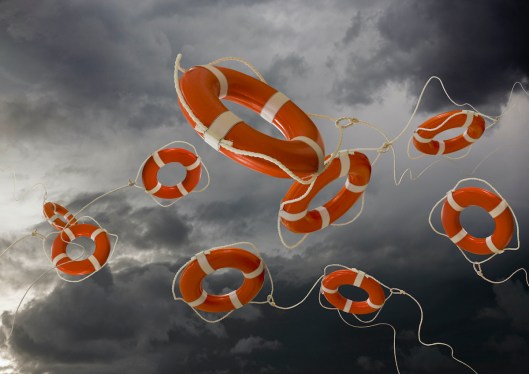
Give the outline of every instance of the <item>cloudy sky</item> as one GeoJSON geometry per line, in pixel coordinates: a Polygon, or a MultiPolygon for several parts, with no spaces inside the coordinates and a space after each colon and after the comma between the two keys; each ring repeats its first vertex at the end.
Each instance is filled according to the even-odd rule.
{"type": "MultiPolygon", "coordinates": [[[[344,325],[336,313],[321,308],[314,293],[300,308],[282,312],[267,306],[247,306],[217,325],[204,324],[186,305],[173,301],[170,289],[173,274],[190,256],[201,250],[238,241],[257,243],[276,281],[275,301],[288,306],[300,300],[329,262],[360,268],[391,286],[404,289],[419,299],[425,310],[424,340],[450,342],[460,357],[482,373],[527,373],[529,369],[529,293],[520,276],[497,287],[480,280],[450,241],[433,233],[426,220],[431,207],[445,192],[482,162],[474,175],[490,181],[507,199],[520,219],[522,250],[499,256],[484,268],[489,277],[500,280],[519,266],[529,266],[528,242],[529,205],[525,192],[529,179],[527,146],[529,101],[519,88],[514,90],[511,110],[475,146],[468,157],[456,162],[443,159],[416,181],[405,180],[398,188],[393,182],[391,153],[386,153],[374,167],[363,216],[350,227],[331,227],[311,236],[302,246],[290,252],[280,244],[275,227],[278,204],[291,182],[254,173],[214,151],[187,125],[176,103],[172,74],[175,55],[182,53],[184,67],[203,64],[223,56],[239,56],[255,64],[270,84],[289,96],[305,111],[338,116],[354,116],[373,123],[393,137],[405,126],[427,77],[440,76],[455,101],[471,103],[484,113],[496,115],[506,107],[512,85],[518,80],[528,86],[529,56],[523,36],[528,34],[529,5],[525,0],[293,1],[82,1],[50,0],[38,1],[0,1],[0,243],[2,248],[36,228],[43,234],[51,231],[41,216],[43,189],[34,184],[45,183],[49,200],[60,202],[75,211],[98,195],[128,183],[146,156],[173,139],[193,142],[211,172],[211,186],[203,193],[190,195],[168,209],[160,208],[140,189],[128,188],[101,200],[85,211],[121,239],[109,265],[84,283],[62,283],[53,271],[38,280],[22,304],[11,340],[6,340],[18,302],[31,282],[51,267],[37,239],[27,239],[0,259],[1,327],[0,373],[345,373],[394,373],[391,329],[381,327],[361,331],[344,325]],[[12,170],[17,172],[14,200],[12,170]]],[[[413,302],[401,296],[392,298],[380,315],[380,320],[397,326],[398,357],[402,373],[469,373],[467,369],[451,360],[446,348],[424,348],[415,340],[419,313],[413,302]]],[[[407,160],[405,146],[415,127],[434,114],[454,109],[436,82],[429,87],[409,131],[395,146],[399,174],[409,167],[415,175],[434,159],[407,160]]],[[[479,208],[466,210],[461,220],[472,234],[486,235],[493,230],[492,220],[479,208]]],[[[372,131],[360,128],[347,129],[343,147],[378,147],[384,141],[372,131]]],[[[212,277],[207,289],[222,293],[242,280],[236,271],[212,277]]],[[[238,114],[263,131],[281,136],[247,109],[231,106],[238,114]]],[[[334,148],[338,137],[330,122],[317,121],[328,151],[334,148]]],[[[323,191],[313,205],[323,202],[340,188],[341,180],[323,191]]],[[[182,170],[167,167],[161,178],[167,182],[182,170]]],[[[238,64],[227,65],[248,72],[238,64]]]]}

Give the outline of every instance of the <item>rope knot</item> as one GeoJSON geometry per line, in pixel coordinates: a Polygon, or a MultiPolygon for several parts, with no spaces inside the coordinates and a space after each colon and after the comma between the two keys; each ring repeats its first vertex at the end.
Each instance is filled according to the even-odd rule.
{"type": "Polygon", "coordinates": [[[129,179],[128,182],[128,186],[131,187],[135,186],[136,184],[136,182],[131,179],[129,179]]]}
{"type": "Polygon", "coordinates": [[[403,290],[396,288],[391,288],[390,291],[391,294],[400,295],[406,295],[406,292],[403,290]]]}
{"type": "Polygon", "coordinates": [[[34,236],[38,236],[39,233],[38,233],[37,229],[36,229],[32,231],[31,236],[36,237],[34,236]]]}
{"type": "Polygon", "coordinates": [[[346,128],[351,126],[360,122],[360,120],[356,118],[352,117],[344,117],[337,119],[335,122],[336,127],[341,128],[346,128]],[[343,122],[346,121],[346,123],[342,125],[341,122],[343,122]]]}
{"type": "Polygon", "coordinates": [[[377,151],[377,153],[381,153],[380,154],[388,152],[391,147],[392,147],[393,143],[391,142],[385,142],[377,151]]]}
{"type": "Polygon", "coordinates": [[[275,307],[276,305],[275,301],[272,294],[269,294],[267,297],[266,301],[272,306],[275,307]]]}
{"type": "Polygon", "coordinates": [[[476,272],[478,276],[483,277],[483,272],[481,268],[481,264],[477,263],[473,263],[473,268],[475,272],[476,272]]]}

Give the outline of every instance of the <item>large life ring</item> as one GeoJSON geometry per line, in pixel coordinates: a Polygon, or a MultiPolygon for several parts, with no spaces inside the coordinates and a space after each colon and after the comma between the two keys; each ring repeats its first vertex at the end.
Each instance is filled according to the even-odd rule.
{"type": "MultiPolygon", "coordinates": [[[[371,174],[371,166],[369,160],[364,154],[357,152],[350,154],[346,151],[341,151],[324,172],[318,176],[310,192],[301,200],[286,204],[279,213],[283,225],[293,232],[298,233],[310,233],[324,228],[338,219],[352,207],[364,192],[369,182],[371,174]],[[308,211],[308,206],[315,196],[327,185],[338,178],[347,176],[346,183],[334,197],[322,206],[308,211]]],[[[305,194],[309,186],[295,181],[284,197],[283,201],[295,199],[305,194]]]]}
{"type": "Polygon", "coordinates": [[[167,199],[175,199],[186,195],[194,189],[200,181],[201,173],[201,159],[192,152],[185,149],[177,148],[163,149],[153,153],[146,162],[143,168],[142,174],[142,178],[145,189],[148,193],[157,197],[167,199]],[[166,186],[161,184],[158,179],[158,171],[164,166],[170,163],[180,163],[186,170],[186,175],[183,181],[173,186],[166,186]]]}
{"type": "Polygon", "coordinates": [[[493,192],[481,188],[473,187],[466,187],[455,190],[448,191],[445,202],[443,205],[441,215],[442,224],[446,234],[454,244],[463,250],[480,255],[500,254],[509,243],[514,233],[514,220],[512,212],[507,202],[493,192]],[[477,206],[482,208],[487,211],[494,220],[495,224],[494,232],[489,236],[485,238],[477,238],[467,233],[460,223],[460,212],[470,206],[477,206]]]}
{"type": "Polygon", "coordinates": [[[111,251],[110,242],[106,230],[94,225],[88,224],[76,224],[65,229],[56,237],[52,245],[52,254],[51,256],[53,264],[59,270],[67,274],[78,276],[90,274],[100,269],[107,261],[111,251]],[[89,237],[95,244],[95,249],[92,255],[85,259],[81,260],[73,260],[66,254],[66,250],[69,243],[79,237],[89,237]]]}
{"type": "Polygon", "coordinates": [[[339,310],[356,315],[369,314],[378,311],[385,304],[385,295],[382,286],[373,278],[361,271],[354,269],[345,269],[335,271],[325,276],[321,283],[321,291],[327,300],[335,307],[339,310]],[[368,298],[364,301],[355,301],[348,299],[341,295],[338,288],[343,285],[352,285],[360,288],[367,292],[368,298]]]}
{"type": "Polygon", "coordinates": [[[482,135],[485,129],[485,121],[482,116],[475,112],[467,110],[455,110],[440,114],[429,119],[418,127],[413,136],[413,143],[416,149],[424,154],[435,155],[449,154],[463,149],[477,141],[482,135]],[[460,128],[464,130],[463,134],[447,140],[434,140],[433,138],[441,132],[455,128],[460,128]],[[432,131],[427,131],[427,129],[433,129],[438,128],[432,131]]]}
{"type": "Polygon", "coordinates": [[[63,230],[67,225],[73,225],[77,224],[77,219],[70,213],[68,209],[61,205],[57,203],[51,202],[46,202],[43,206],[43,213],[46,218],[50,224],[54,227],[59,230],[63,230]]]}
{"type": "Polygon", "coordinates": [[[251,301],[259,292],[263,286],[265,274],[264,269],[265,266],[263,260],[258,256],[248,251],[237,248],[220,248],[201,252],[192,257],[192,261],[185,267],[180,278],[179,287],[182,297],[187,304],[196,309],[207,312],[228,312],[240,308],[251,301]],[[209,295],[202,287],[202,282],[206,276],[222,268],[234,268],[240,270],[244,276],[244,280],[241,286],[236,290],[224,295],[209,295]]]}
{"type": "MultiPolygon", "coordinates": [[[[289,178],[287,174],[275,164],[262,158],[238,154],[221,147],[221,141],[228,141],[235,149],[268,156],[278,161],[300,178],[315,174],[323,169],[324,155],[324,144],[318,129],[309,117],[285,95],[257,79],[232,69],[210,65],[192,67],[180,78],[179,85],[185,101],[195,116],[208,128],[204,134],[199,132],[206,142],[226,156],[247,167],[265,174],[281,178],[289,178]],[[281,131],[287,140],[276,139],[251,127],[224,106],[220,99],[224,99],[234,102],[254,111],[281,131]]],[[[187,120],[196,131],[196,124],[179,100],[180,106],[187,120]]]]}

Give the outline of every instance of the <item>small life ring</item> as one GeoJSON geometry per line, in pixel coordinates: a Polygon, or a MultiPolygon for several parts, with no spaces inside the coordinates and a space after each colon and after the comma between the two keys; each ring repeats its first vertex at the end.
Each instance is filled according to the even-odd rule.
{"type": "Polygon", "coordinates": [[[46,202],[43,207],[43,213],[46,218],[51,225],[57,229],[61,230],[68,225],[73,225],[77,224],[77,219],[63,206],[57,203],[51,202],[46,202]]]}
{"type": "Polygon", "coordinates": [[[440,114],[429,119],[418,127],[413,136],[413,143],[416,149],[424,154],[435,155],[449,154],[463,149],[477,141],[482,135],[485,130],[485,121],[482,116],[475,112],[467,110],[455,110],[440,114]],[[463,134],[447,140],[434,140],[433,138],[438,134],[444,131],[456,128],[460,128],[464,130],[463,134]],[[438,128],[432,131],[427,131],[427,129],[433,129],[438,128]]]}
{"type": "Polygon", "coordinates": [[[106,262],[110,254],[111,248],[109,239],[106,230],[94,225],[88,224],[76,224],[65,229],[56,237],[52,245],[52,263],[59,270],[64,273],[78,276],[90,274],[100,269],[106,262]],[[89,237],[95,244],[95,249],[92,255],[82,260],[73,260],[66,254],[66,250],[69,243],[79,237],[89,237]]]}
{"type": "MultiPolygon", "coordinates": [[[[369,182],[371,174],[371,166],[369,160],[364,154],[357,152],[350,154],[346,151],[341,151],[324,172],[318,176],[310,192],[301,200],[286,204],[279,213],[283,225],[291,231],[297,233],[310,233],[324,228],[338,219],[352,207],[364,192],[369,182]],[[343,176],[347,176],[346,182],[336,196],[322,206],[308,211],[308,206],[315,196],[326,186],[333,181],[343,176]]],[[[294,182],[284,197],[283,201],[295,199],[305,194],[310,185],[294,182]]]]}
{"type": "Polygon", "coordinates": [[[385,304],[385,296],[383,288],[377,281],[361,271],[354,269],[345,269],[332,272],[324,277],[321,284],[321,291],[327,300],[335,307],[339,310],[356,315],[369,314],[378,311],[385,304]],[[361,288],[368,294],[368,298],[364,301],[355,301],[348,299],[341,295],[338,288],[343,285],[352,285],[361,288]]]}
{"type": "Polygon", "coordinates": [[[493,192],[481,188],[473,187],[465,187],[454,190],[448,191],[441,212],[441,220],[446,234],[454,244],[463,250],[480,255],[486,255],[502,253],[503,249],[509,244],[514,232],[514,220],[512,212],[507,202],[493,192]],[[494,232],[489,236],[485,238],[477,238],[467,233],[460,223],[460,212],[470,206],[477,206],[482,208],[487,211],[494,220],[495,224],[494,232]]]}
{"type": "Polygon", "coordinates": [[[308,176],[323,170],[324,146],[322,138],[316,126],[306,114],[285,95],[257,79],[232,69],[210,65],[192,67],[180,78],[179,85],[186,104],[207,129],[203,134],[196,129],[196,124],[179,101],[183,113],[190,124],[211,146],[233,160],[256,171],[279,178],[290,178],[287,174],[275,164],[257,155],[265,155],[280,162],[300,178],[308,176]],[[224,106],[220,99],[225,99],[241,105],[253,111],[280,130],[287,140],[276,139],[251,127],[224,106]],[[235,153],[222,147],[222,140],[238,150],[255,153],[257,157],[235,153]]]}
{"type": "Polygon", "coordinates": [[[262,259],[256,255],[248,251],[237,248],[221,248],[201,252],[192,257],[192,261],[185,267],[180,278],[179,286],[182,297],[187,304],[196,309],[207,312],[228,312],[240,308],[251,301],[259,292],[263,286],[265,274],[264,269],[264,263],[262,259]],[[222,268],[234,268],[240,270],[243,274],[244,280],[241,286],[236,290],[224,295],[209,295],[202,287],[202,282],[206,276],[222,268]]]}
{"type": "Polygon", "coordinates": [[[201,173],[201,158],[186,149],[176,148],[168,148],[153,153],[145,163],[142,173],[142,179],[146,192],[157,197],[167,199],[175,199],[186,195],[194,189],[200,181],[201,173]],[[186,175],[183,181],[173,186],[166,186],[161,184],[158,179],[158,172],[164,166],[170,163],[180,163],[186,170],[186,175]]]}

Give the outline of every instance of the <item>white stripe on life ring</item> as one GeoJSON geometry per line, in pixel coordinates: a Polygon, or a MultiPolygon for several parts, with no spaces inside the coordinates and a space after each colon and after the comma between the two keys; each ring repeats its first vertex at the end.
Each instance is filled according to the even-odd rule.
{"type": "Polygon", "coordinates": [[[468,130],[467,130],[463,133],[463,137],[467,142],[472,143],[476,142],[479,139],[473,138],[472,137],[468,135],[468,130]]]}
{"type": "Polygon", "coordinates": [[[349,313],[352,305],[352,300],[348,299],[347,298],[345,305],[343,309],[344,312],[349,313]]]}
{"type": "Polygon", "coordinates": [[[54,214],[52,217],[48,218],[48,222],[53,223],[54,223],[54,221],[61,218],[61,215],[57,214],[54,214]]]}
{"type": "Polygon", "coordinates": [[[65,214],[64,217],[67,221],[69,223],[73,218],[74,220],[74,216],[72,214],[68,212],[68,213],[65,214]]]}
{"type": "Polygon", "coordinates": [[[92,255],[88,257],[88,259],[92,264],[94,267],[95,271],[97,271],[101,269],[101,265],[97,259],[94,255],[92,255]]]}
{"type": "Polygon", "coordinates": [[[107,230],[101,229],[103,228],[99,228],[97,229],[92,233],[90,237],[92,241],[95,241],[96,237],[100,234],[106,231],[107,230]]]}
{"type": "Polygon", "coordinates": [[[383,304],[380,305],[372,303],[370,299],[368,298],[366,301],[369,306],[374,309],[378,309],[382,308],[383,304]]]}
{"type": "Polygon", "coordinates": [[[292,221],[297,221],[304,218],[306,216],[307,212],[307,210],[297,213],[290,213],[283,210],[280,210],[279,215],[282,218],[287,221],[294,222],[292,221]]]}
{"type": "Polygon", "coordinates": [[[454,199],[452,193],[453,195],[453,191],[451,190],[446,193],[447,201],[451,207],[455,210],[459,212],[465,209],[459,205],[454,199]]]}
{"type": "Polygon", "coordinates": [[[328,210],[323,206],[321,206],[314,209],[319,212],[321,219],[322,223],[321,228],[322,229],[326,227],[330,224],[330,216],[328,210]]]}
{"type": "Polygon", "coordinates": [[[188,171],[194,170],[196,168],[201,164],[201,158],[199,157],[198,156],[194,163],[190,165],[185,167],[188,171]]]}
{"type": "Polygon", "coordinates": [[[467,110],[463,110],[462,113],[466,113],[466,120],[462,127],[464,129],[466,129],[472,124],[474,115],[475,113],[472,111],[467,110]]]}
{"type": "Polygon", "coordinates": [[[350,191],[354,193],[361,193],[365,191],[367,187],[367,184],[362,186],[358,186],[351,183],[350,182],[348,177],[345,184],[345,188],[350,191]]]}
{"type": "Polygon", "coordinates": [[[324,156],[322,148],[313,140],[307,137],[303,136],[299,136],[291,139],[292,140],[296,140],[301,141],[305,143],[311,147],[315,152],[318,158],[318,174],[323,169],[324,165],[324,156]]]}
{"type": "Polygon", "coordinates": [[[204,252],[200,252],[195,255],[195,257],[200,267],[205,274],[208,275],[216,271],[213,269],[208,261],[206,256],[204,252]]]}
{"type": "Polygon", "coordinates": [[[497,217],[501,214],[509,207],[507,202],[504,200],[502,200],[495,208],[490,211],[489,212],[489,213],[493,219],[497,217]]]}
{"type": "Polygon", "coordinates": [[[490,251],[496,254],[499,254],[503,252],[503,251],[497,248],[492,241],[492,240],[491,236],[487,236],[485,240],[486,244],[490,251]]]}
{"type": "Polygon", "coordinates": [[[205,68],[215,75],[218,81],[220,86],[219,95],[219,99],[220,99],[224,98],[227,94],[228,88],[228,82],[224,74],[218,69],[215,66],[211,65],[200,65],[200,66],[205,68]]]}
{"type": "Polygon", "coordinates": [[[238,309],[242,307],[243,305],[240,301],[236,293],[236,291],[233,291],[228,294],[230,300],[235,308],[238,309]]]}
{"type": "Polygon", "coordinates": [[[188,194],[188,192],[185,188],[182,183],[178,183],[176,186],[182,195],[184,196],[188,194]]]}
{"type": "Polygon", "coordinates": [[[326,293],[330,294],[334,294],[334,293],[338,292],[338,289],[330,289],[326,288],[322,283],[321,288],[321,290],[326,293]]]}
{"type": "Polygon", "coordinates": [[[445,150],[445,142],[441,140],[439,141],[437,141],[439,145],[439,149],[437,153],[437,155],[441,155],[444,154],[445,150]]]}
{"type": "Polygon", "coordinates": [[[201,295],[195,300],[191,302],[186,303],[193,308],[194,308],[204,303],[208,295],[206,291],[204,290],[203,290],[201,295]]]}
{"type": "Polygon", "coordinates": [[[291,100],[287,96],[282,93],[278,91],[271,96],[265,104],[260,112],[260,116],[268,122],[272,124],[275,117],[284,104],[291,100]]]}
{"type": "Polygon", "coordinates": [[[67,228],[63,230],[63,233],[67,235],[71,242],[72,241],[76,239],[76,238],[74,234],[73,233],[70,228],[67,228]]]}
{"type": "Polygon", "coordinates": [[[57,263],[61,260],[68,257],[65,253],[61,253],[59,254],[54,258],[52,262],[54,266],[57,266],[57,263]]]}
{"type": "Polygon", "coordinates": [[[347,151],[340,151],[339,153],[339,157],[341,168],[340,172],[339,177],[342,177],[348,175],[350,168],[350,160],[349,155],[347,151]]]}
{"type": "Polygon", "coordinates": [[[238,123],[242,122],[242,120],[232,112],[228,110],[220,114],[210,125],[204,134],[204,140],[211,146],[218,151],[220,147],[220,143],[233,127],[238,123]]]}
{"type": "Polygon", "coordinates": [[[159,166],[157,167],[161,168],[166,165],[165,164],[161,158],[158,152],[154,152],[152,155],[154,162],[159,166]]]}
{"type": "Polygon", "coordinates": [[[361,285],[365,276],[365,272],[359,270],[354,281],[353,286],[357,287],[361,287],[361,285]]]}
{"type": "Polygon", "coordinates": [[[455,244],[456,244],[461,241],[464,237],[466,237],[468,233],[467,232],[463,227],[457,234],[450,238],[451,241],[455,244]]]}
{"type": "Polygon", "coordinates": [[[423,137],[418,134],[418,132],[416,132],[413,134],[413,138],[418,142],[423,143],[430,143],[432,139],[423,138],[423,137]]]}
{"type": "Polygon", "coordinates": [[[158,182],[156,186],[153,189],[145,191],[147,192],[147,193],[152,195],[156,193],[160,190],[162,186],[160,182],[158,182]]]}
{"type": "Polygon", "coordinates": [[[243,273],[244,278],[248,279],[252,279],[262,274],[264,270],[264,263],[261,259],[259,266],[253,271],[249,273],[243,273]]]}

